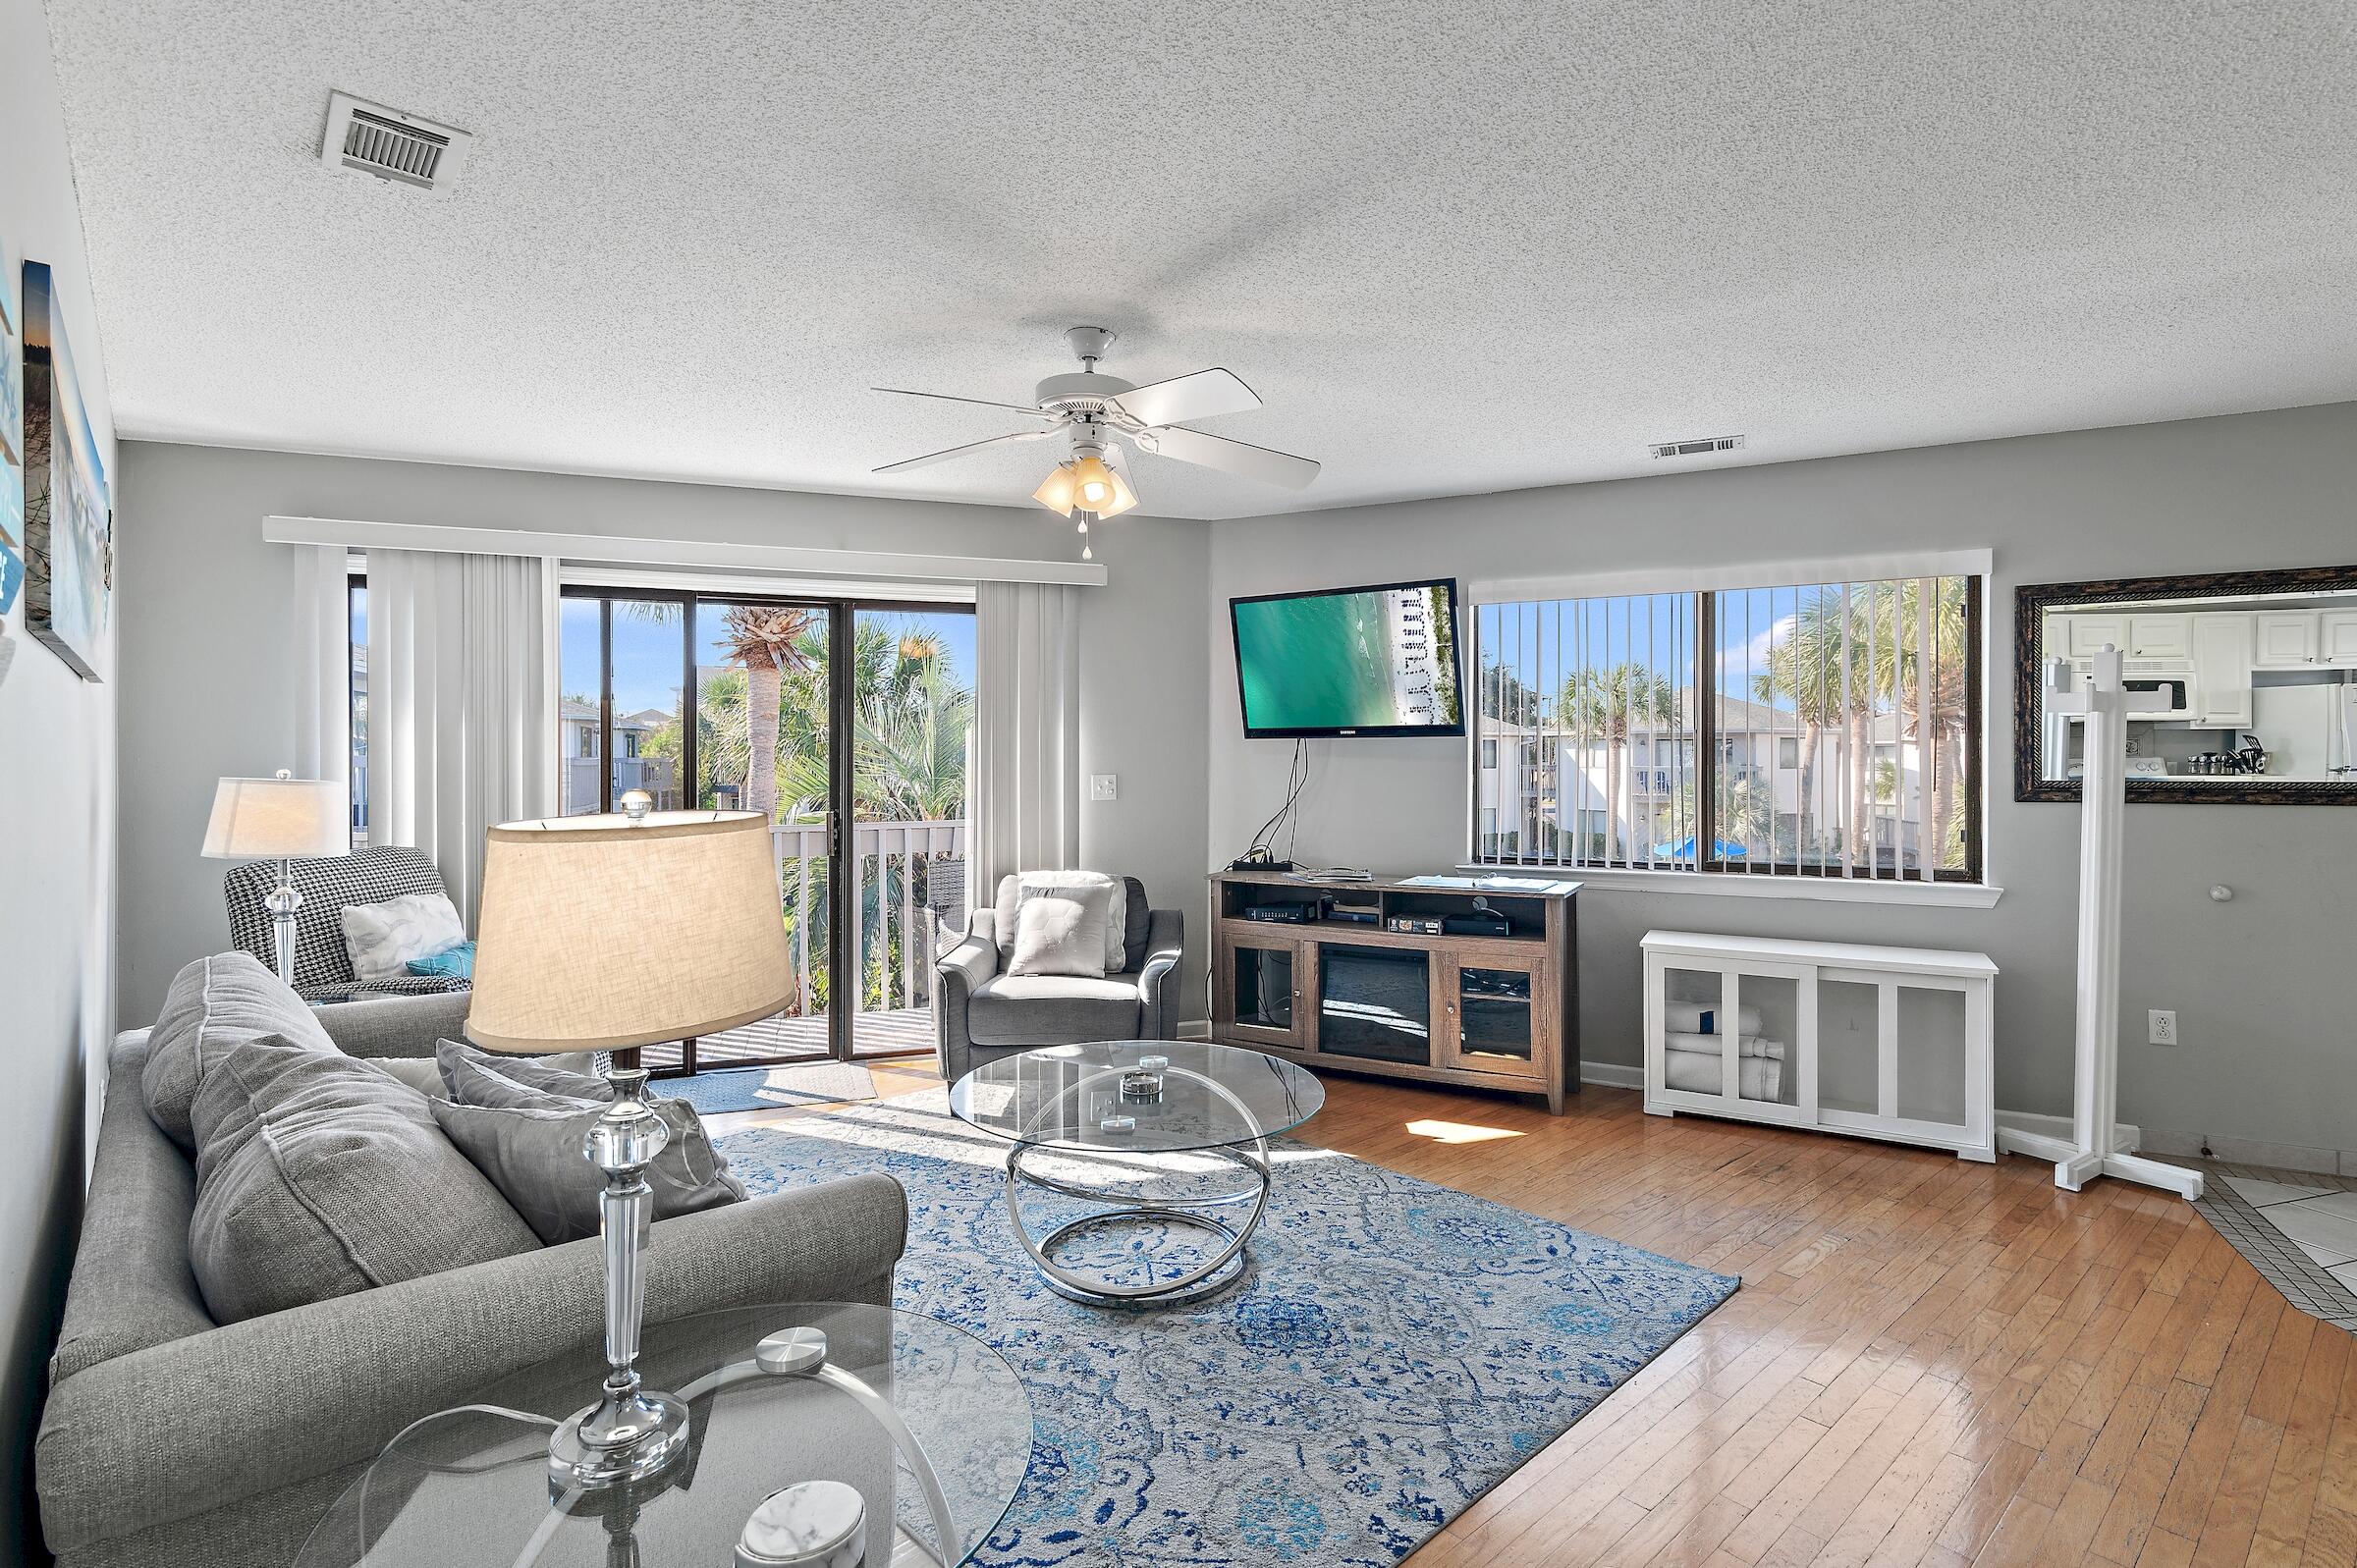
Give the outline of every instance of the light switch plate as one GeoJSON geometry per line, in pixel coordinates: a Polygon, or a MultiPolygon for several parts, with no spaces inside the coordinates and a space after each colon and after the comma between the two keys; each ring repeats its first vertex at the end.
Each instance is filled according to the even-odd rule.
{"type": "Polygon", "coordinates": [[[1089,798],[1093,801],[1111,801],[1118,798],[1118,776],[1110,774],[1091,775],[1089,780],[1090,791],[1089,798]]]}

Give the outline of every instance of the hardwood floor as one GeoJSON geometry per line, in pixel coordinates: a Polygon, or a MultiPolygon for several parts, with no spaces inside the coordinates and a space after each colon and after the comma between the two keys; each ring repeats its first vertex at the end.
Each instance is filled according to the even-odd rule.
{"type": "MultiPolygon", "coordinates": [[[[1701,1119],[1644,1117],[1634,1092],[1589,1087],[1561,1119],[1520,1102],[1333,1076],[1326,1109],[1301,1131],[1310,1141],[1744,1279],[1739,1293],[1411,1557],[1413,1568],[1578,1568],[1583,1565],[1770,1568],[1837,1565],[2352,1568],[2357,1562],[2357,1361],[2350,1336],[2291,1307],[2182,1201],[2107,1180],[2076,1196],[2053,1188],[2050,1166],[2017,1158],[1983,1166],[1930,1152],[1701,1119]]],[[[877,1083],[887,1096],[931,1081],[913,1066],[877,1083]]],[[[715,1118],[717,1129],[789,1119],[799,1111],[715,1118]]]]}

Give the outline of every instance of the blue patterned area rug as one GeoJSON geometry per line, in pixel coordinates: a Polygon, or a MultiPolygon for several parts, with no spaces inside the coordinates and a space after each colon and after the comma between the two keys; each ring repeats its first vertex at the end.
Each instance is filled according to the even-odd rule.
{"type": "Polygon", "coordinates": [[[708,1115],[794,1106],[875,1100],[876,1092],[868,1067],[854,1062],[824,1061],[701,1071],[692,1075],[655,1080],[649,1090],[658,1097],[686,1100],[701,1115],[708,1115]]]}
{"type": "MultiPolygon", "coordinates": [[[[1278,1565],[1389,1565],[1413,1550],[1733,1293],[1738,1281],[1296,1141],[1273,1144],[1277,1183],[1242,1283],[1194,1306],[1130,1311],[1083,1306],[1047,1289],[1011,1232],[1000,1179],[1006,1144],[951,1118],[939,1089],[723,1139],[730,1165],[757,1193],[876,1170],[893,1173],[908,1191],[911,1233],[898,1276],[898,1305],[966,1327],[999,1349],[1023,1377],[1037,1419],[1033,1463],[1008,1518],[976,1560],[996,1568],[1274,1568],[1278,1565]]],[[[1138,1260],[1183,1235],[1121,1234],[1118,1226],[1092,1231],[1058,1261],[1115,1271],[1185,1264],[1138,1260]]],[[[1060,1218],[1052,1199],[1037,1209],[1036,1235],[1060,1218]]],[[[1232,1168],[1206,1177],[1233,1186],[1232,1168]]]]}

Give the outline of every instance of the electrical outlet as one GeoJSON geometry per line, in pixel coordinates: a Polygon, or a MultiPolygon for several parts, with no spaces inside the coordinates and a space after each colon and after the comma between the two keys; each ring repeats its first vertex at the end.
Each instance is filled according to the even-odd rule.
{"type": "Polygon", "coordinates": [[[1109,774],[1090,776],[1090,799],[1094,801],[1111,801],[1118,799],[1118,776],[1109,774]]]}
{"type": "Polygon", "coordinates": [[[2148,1043],[2155,1046],[2174,1046],[2179,1043],[2176,1016],[2173,1010],[2153,1009],[2148,1011],[2148,1043]]]}

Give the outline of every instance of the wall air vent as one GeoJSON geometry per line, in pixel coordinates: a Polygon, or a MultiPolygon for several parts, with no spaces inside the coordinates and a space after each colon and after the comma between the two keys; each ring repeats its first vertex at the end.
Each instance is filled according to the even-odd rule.
{"type": "Polygon", "coordinates": [[[324,163],[429,189],[445,188],[456,177],[471,138],[466,133],[339,92],[332,92],[320,155],[324,163]]]}
{"type": "Polygon", "coordinates": [[[1679,458],[1739,450],[1743,447],[1745,439],[1742,435],[1734,435],[1654,444],[1650,447],[1652,457],[1658,460],[1679,458]]]}

